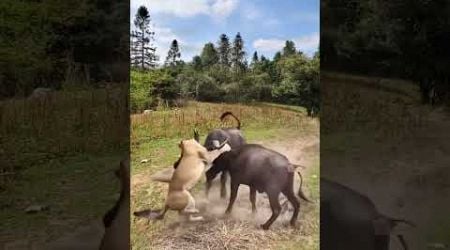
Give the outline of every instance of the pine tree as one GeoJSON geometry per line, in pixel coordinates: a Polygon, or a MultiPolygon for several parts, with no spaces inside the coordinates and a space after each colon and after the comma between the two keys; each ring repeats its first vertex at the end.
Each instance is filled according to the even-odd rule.
{"type": "Polygon", "coordinates": [[[157,57],[155,53],[156,49],[151,43],[153,39],[154,33],[150,29],[150,24],[151,20],[149,12],[145,6],[140,6],[135,16],[134,25],[139,30],[132,31],[131,36],[131,65],[135,67],[140,67],[142,70],[146,68],[154,68],[156,65],[157,57]]]}
{"type": "Polygon", "coordinates": [[[219,64],[226,68],[230,67],[230,44],[229,39],[226,34],[222,34],[220,37],[218,44],[218,48],[219,64]]]}
{"type": "Polygon", "coordinates": [[[233,68],[236,74],[237,73],[238,73],[245,69],[245,54],[246,54],[244,50],[244,42],[239,32],[238,32],[233,42],[233,46],[231,56],[231,60],[233,68]]]}
{"type": "Polygon", "coordinates": [[[259,60],[258,55],[256,50],[253,55],[252,60],[253,63],[257,63],[259,60]]]}
{"type": "Polygon", "coordinates": [[[295,43],[293,41],[287,40],[283,49],[283,56],[285,56],[285,57],[293,55],[297,53],[295,46],[295,43]]]}
{"type": "Polygon", "coordinates": [[[259,61],[259,58],[256,50],[253,54],[251,63],[250,65],[252,69],[256,69],[254,68],[258,65],[259,61]]]}
{"type": "Polygon", "coordinates": [[[192,66],[194,70],[199,71],[202,69],[202,61],[200,56],[197,55],[193,57],[192,62],[192,66]]]}
{"type": "Polygon", "coordinates": [[[178,43],[176,39],[172,41],[171,46],[168,52],[168,54],[165,61],[165,65],[168,66],[177,66],[180,62],[181,54],[180,52],[178,43]]]}
{"type": "Polygon", "coordinates": [[[278,51],[274,56],[273,60],[274,62],[278,62],[281,58],[282,57],[281,52],[278,51]]]}
{"type": "Polygon", "coordinates": [[[206,43],[203,49],[200,57],[201,57],[202,66],[207,68],[217,63],[218,61],[218,54],[216,48],[215,48],[213,43],[206,43]]]}

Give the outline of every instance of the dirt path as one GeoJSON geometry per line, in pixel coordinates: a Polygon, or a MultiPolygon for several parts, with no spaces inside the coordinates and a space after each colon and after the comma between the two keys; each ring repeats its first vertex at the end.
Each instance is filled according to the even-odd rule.
{"type": "MultiPolygon", "coordinates": [[[[270,230],[264,231],[258,227],[270,217],[271,211],[266,194],[257,194],[257,205],[258,211],[256,215],[252,216],[249,198],[249,187],[241,185],[233,211],[229,218],[224,218],[223,214],[228,203],[228,199],[221,199],[219,193],[220,185],[217,177],[207,200],[201,191],[194,194],[197,203],[205,218],[204,222],[183,222],[178,219],[164,224],[164,228],[156,237],[152,237],[152,246],[148,249],[279,249],[283,247],[287,249],[318,249],[318,213],[319,209],[318,190],[314,190],[308,185],[309,181],[304,181],[303,190],[315,202],[311,204],[301,203],[301,211],[298,222],[298,228],[294,229],[287,225],[292,214],[291,207],[286,211],[275,221],[270,230]],[[300,244],[303,246],[295,245],[291,244],[300,244]]],[[[302,171],[304,180],[318,178],[317,174],[312,174],[314,168],[319,168],[318,162],[319,148],[319,138],[317,134],[306,137],[293,138],[286,140],[254,141],[279,152],[287,156],[292,163],[304,165],[308,168],[302,171]]],[[[132,187],[139,186],[147,181],[142,175],[137,178],[133,176],[132,187]]],[[[297,175],[295,189],[299,188],[299,179],[297,175]]],[[[226,193],[229,195],[229,185],[226,193]]]]}

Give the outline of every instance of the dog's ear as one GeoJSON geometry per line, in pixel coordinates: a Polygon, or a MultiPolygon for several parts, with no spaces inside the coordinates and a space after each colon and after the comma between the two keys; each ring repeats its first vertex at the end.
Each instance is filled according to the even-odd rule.
{"type": "Polygon", "coordinates": [[[195,128],[194,129],[194,138],[199,144],[200,142],[200,138],[198,130],[195,128]]]}

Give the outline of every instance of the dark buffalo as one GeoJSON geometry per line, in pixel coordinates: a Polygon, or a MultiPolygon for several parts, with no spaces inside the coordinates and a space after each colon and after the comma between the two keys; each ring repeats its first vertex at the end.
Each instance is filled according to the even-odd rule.
{"type": "MultiPolygon", "coordinates": [[[[242,134],[240,129],[241,127],[241,123],[239,119],[231,112],[225,112],[220,116],[221,122],[226,116],[231,116],[236,119],[238,124],[236,128],[227,128],[215,129],[210,132],[207,136],[205,140],[204,146],[208,151],[212,151],[220,148],[220,147],[226,140],[229,145],[231,149],[235,149],[245,144],[246,142],[242,134]]],[[[223,173],[221,176],[221,196],[222,198],[226,197],[226,190],[227,174],[223,173]]],[[[199,142],[199,135],[197,131],[194,131],[194,138],[199,142]]],[[[180,160],[182,156],[173,164],[175,169],[177,168],[180,160]]]]}
{"type": "MultiPolygon", "coordinates": [[[[412,223],[402,219],[393,219],[379,213],[371,200],[367,197],[347,187],[321,177],[320,185],[321,195],[321,213],[320,217],[321,225],[321,231],[320,235],[321,249],[328,250],[389,250],[390,235],[393,228],[400,222],[413,226],[412,223]]],[[[408,249],[405,241],[402,235],[397,235],[404,249],[408,249]]]]}
{"type": "Polygon", "coordinates": [[[105,231],[100,246],[99,250],[114,250],[129,249],[129,216],[130,212],[129,208],[130,192],[130,170],[129,159],[120,162],[120,168],[115,173],[120,180],[121,186],[120,196],[113,208],[112,208],[104,215],[103,220],[105,231]]]}
{"type": "MultiPolygon", "coordinates": [[[[213,161],[212,167],[206,172],[207,182],[206,192],[208,193],[212,181],[219,172],[228,172],[231,177],[231,191],[229,204],[226,213],[230,213],[237,196],[238,189],[240,184],[244,184],[250,186],[250,199],[252,206],[252,212],[256,213],[256,190],[260,193],[264,192],[267,193],[272,211],[272,215],[265,224],[260,226],[266,231],[280,214],[281,208],[279,201],[279,194],[283,193],[294,208],[294,212],[290,222],[292,226],[294,226],[299,213],[300,204],[293,190],[294,181],[295,165],[291,164],[287,158],[279,153],[256,144],[247,144],[239,148],[223,153],[213,161]]],[[[302,192],[300,183],[298,194],[304,200],[309,201],[302,192]]]]}

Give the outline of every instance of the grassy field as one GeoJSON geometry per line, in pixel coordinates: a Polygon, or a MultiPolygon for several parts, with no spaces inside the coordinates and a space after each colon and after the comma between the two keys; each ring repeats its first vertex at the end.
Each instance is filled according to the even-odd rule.
{"type": "Polygon", "coordinates": [[[119,184],[111,171],[118,167],[118,162],[128,154],[129,129],[127,125],[129,118],[126,102],[127,88],[115,87],[110,89],[88,90],[72,92],[55,92],[43,99],[13,99],[0,102],[0,248],[4,249],[2,243],[21,241],[24,246],[39,245],[57,238],[95,220],[99,220],[112,205],[117,197],[119,184]],[[49,206],[47,210],[32,214],[25,213],[25,209],[33,205],[49,206]]]}
{"type": "MultiPolygon", "coordinates": [[[[177,110],[167,110],[155,111],[149,114],[137,114],[131,116],[131,139],[132,179],[131,211],[162,207],[166,193],[167,185],[149,181],[150,175],[171,165],[178,157],[180,152],[177,144],[181,139],[192,138],[194,128],[199,129],[202,142],[210,129],[224,126],[220,123],[219,116],[225,111],[231,111],[241,119],[242,129],[248,141],[289,148],[293,142],[300,138],[313,137],[318,138],[318,120],[306,117],[305,112],[302,108],[264,103],[250,106],[240,105],[203,103],[191,102],[187,107],[177,110]],[[140,163],[144,159],[148,159],[147,163],[140,163]]],[[[222,227],[213,232],[205,231],[207,229],[194,227],[192,231],[196,236],[203,235],[207,239],[235,240],[233,244],[229,243],[228,249],[238,249],[233,246],[245,249],[253,249],[252,242],[259,239],[258,245],[264,243],[270,244],[270,249],[318,249],[318,221],[319,217],[318,206],[304,210],[299,223],[303,225],[299,230],[278,229],[267,233],[266,237],[252,226],[245,232],[252,233],[250,242],[245,243],[242,230],[247,228],[240,223],[234,224],[226,224],[229,222],[219,222],[211,224],[211,228],[222,227]],[[241,234],[242,241],[238,240],[241,234]],[[262,238],[267,238],[263,243],[262,238]]],[[[131,237],[133,249],[164,249],[168,241],[180,242],[189,235],[178,236],[173,239],[168,239],[170,228],[177,219],[176,213],[169,213],[165,220],[160,222],[149,222],[132,218],[131,229],[131,237]],[[160,241],[152,248],[150,242],[160,241]],[[161,244],[161,238],[166,240],[161,244]]],[[[318,201],[319,194],[318,189],[319,162],[318,148],[310,152],[309,162],[311,166],[306,174],[306,185],[311,197],[318,201]]],[[[208,246],[217,250],[209,242],[197,242],[199,248],[208,246]]],[[[235,126],[235,121],[231,119],[225,123],[229,126],[235,126]]],[[[184,248],[191,250],[192,244],[184,248]]],[[[200,183],[196,190],[203,188],[200,183]]]]}
{"type": "Polygon", "coordinates": [[[321,72],[322,93],[321,144],[321,154],[326,155],[321,162],[322,176],[340,181],[368,195],[385,214],[408,218],[416,222],[418,229],[403,230],[412,249],[427,249],[427,244],[436,242],[450,244],[448,213],[450,209],[447,198],[450,194],[450,172],[448,166],[450,162],[450,137],[448,131],[450,124],[450,117],[447,107],[432,108],[421,104],[417,85],[403,80],[374,78],[321,72]]]}

